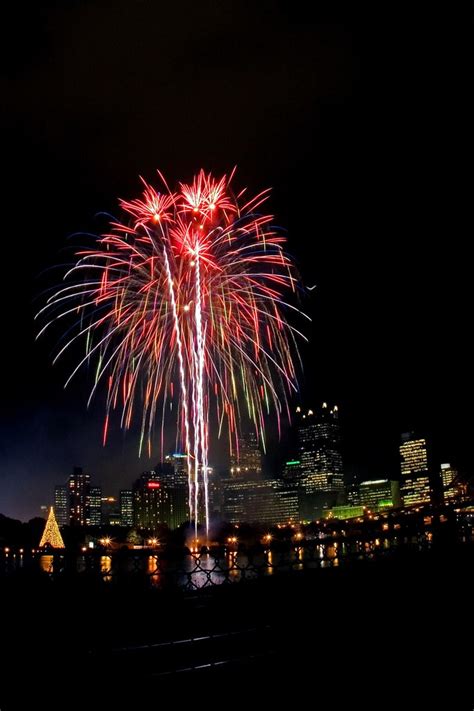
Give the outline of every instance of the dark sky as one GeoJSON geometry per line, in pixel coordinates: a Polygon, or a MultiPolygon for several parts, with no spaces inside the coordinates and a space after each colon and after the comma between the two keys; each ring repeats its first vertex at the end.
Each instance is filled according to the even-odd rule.
{"type": "Polygon", "coordinates": [[[162,3],[158,0],[97,2],[72,1],[61,3],[10,4],[2,19],[2,136],[3,140],[2,291],[3,316],[0,469],[0,512],[25,519],[51,500],[52,484],[64,481],[73,465],[84,465],[109,492],[116,492],[151,463],[138,460],[136,436],[114,433],[109,447],[101,448],[102,402],[85,411],[89,379],[84,372],[70,390],[62,391],[67,366],[51,367],[52,340],[34,341],[33,302],[46,284],[55,285],[59,274],[38,278],[43,270],[64,260],[61,252],[73,231],[97,229],[96,212],[115,209],[116,197],[136,197],[139,173],[151,181],[158,167],[172,183],[189,178],[200,167],[220,173],[239,165],[235,184],[255,191],[272,186],[271,210],[288,231],[290,248],[298,262],[306,285],[318,284],[306,307],[313,319],[301,388],[308,406],[325,398],[341,405],[347,471],[374,477],[396,472],[399,432],[414,428],[429,434],[435,447],[435,457],[471,472],[471,271],[467,250],[473,227],[463,175],[471,173],[469,115],[470,19],[431,13],[410,3],[315,2],[309,11],[302,2],[238,1],[162,3]]]}

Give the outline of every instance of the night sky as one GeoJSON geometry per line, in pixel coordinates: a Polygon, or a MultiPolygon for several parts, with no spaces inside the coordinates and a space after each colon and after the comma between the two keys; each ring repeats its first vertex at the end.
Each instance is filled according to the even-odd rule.
{"type": "Polygon", "coordinates": [[[87,390],[92,378],[84,371],[69,390],[63,390],[68,364],[51,367],[54,340],[35,342],[33,316],[45,287],[56,285],[61,271],[42,272],[67,260],[64,251],[73,232],[99,229],[96,212],[115,210],[117,197],[134,198],[140,190],[139,174],[152,181],[158,167],[172,184],[189,178],[201,167],[219,174],[239,166],[234,185],[273,189],[269,208],[286,231],[306,285],[317,285],[305,307],[313,318],[310,348],[304,349],[305,375],[301,380],[302,400],[311,406],[324,399],[340,404],[347,472],[373,478],[396,473],[399,432],[415,428],[432,438],[436,460],[451,461],[468,474],[471,470],[471,356],[470,261],[466,251],[472,231],[466,204],[470,196],[461,181],[467,159],[468,93],[466,24],[461,17],[431,15],[411,4],[324,2],[309,11],[302,3],[229,1],[164,3],[158,1],[70,2],[9,5],[2,22],[2,162],[4,183],[2,225],[2,377],[0,463],[0,512],[24,519],[40,514],[40,505],[50,503],[54,483],[64,482],[73,465],[83,465],[107,493],[115,493],[151,464],[146,458],[138,461],[136,434],[121,435],[117,425],[107,448],[101,448],[102,400],[86,411],[87,390]]]}

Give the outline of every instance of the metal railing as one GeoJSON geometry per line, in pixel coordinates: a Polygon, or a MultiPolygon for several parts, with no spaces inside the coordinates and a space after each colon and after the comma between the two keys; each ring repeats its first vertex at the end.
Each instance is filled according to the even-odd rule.
{"type": "Polygon", "coordinates": [[[347,565],[360,561],[368,561],[394,555],[399,551],[410,552],[429,549],[432,541],[427,534],[406,538],[396,536],[365,541],[342,538],[321,541],[317,539],[294,544],[284,544],[248,549],[242,546],[236,547],[203,548],[198,553],[185,548],[180,551],[133,550],[129,549],[111,550],[89,550],[79,553],[57,550],[48,552],[20,553],[10,552],[2,555],[0,575],[48,576],[51,580],[81,578],[99,581],[104,584],[137,583],[161,589],[177,588],[189,591],[286,574],[299,573],[347,565]]]}

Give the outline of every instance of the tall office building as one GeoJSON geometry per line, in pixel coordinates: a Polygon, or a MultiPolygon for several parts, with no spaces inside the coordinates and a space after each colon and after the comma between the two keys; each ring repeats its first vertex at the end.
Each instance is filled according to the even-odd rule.
{"type": "Polygon", "coordinates": [[[163,485],[162,477],[154,470],[150,471],[144,472],[135,483],[133,488],[134,506],[134,523],[139,527],[152,532],[161,524],[165,524],[169,525],[170,517],[170,499],[168,487],[163,485]]]}
{"type": "Polygon", "coordinates": [[[223,492],[222,481],[217,472],[213,470],[209,478],[209,506],[210,518],[216,521],[222,519],[223,497],[223,492]]]}
{"type": "Polygon", "coordinates": [[[355,475],[346,485],[346,495],[347,505],[351,507],[356,507],[361,505],[360,496],[360,483],[355,475]]]}
{"type": "Polygon", "coordinates": [[[391,495],[393,506],[394,508],[398,508],[402,507],[401,491],[400,482],[399,480],[391,480],[391,495]]]}
{"type": "MultiPolygon", "coordinates": [[[[189,519],[188,484],[188,480],[187,459],[185,455],[178,453],[174,453],[166,456],[164,462],[158,464],[155,470],[160,476],[163,485],[166,489],[169,499],[169,512],[168,519],[164,522],[172,529],[176,529],[189,519]]],[[[213,471],[209,468],[208,475],[213,471]]]]}
{"type": "Polygon", "coordinates": [[[134,522],[133,490],[128,489],[120,491],[120,521],[122,526],[126,527],[133,526],[134,522]]]}
{"type": "Polygon", "coordinates": [[[335,505],[342,496],[344,491],[343,471],[338,406],[328,407],[327,403],[323,403],[321,407],[316,410],[303,410],[297,407],[297,437],[299,454],[296,459],[300,462],[301,479],[300,484],[303,494],[302,502],[303,506],[301,513],[302,518],[310,519],[320,515],[321,510],[335,505]]]}
{"type": "Polygon", "coordinates": [[[87,525],[94,526],[102,526],[102,488],[99,486],[89,486],[89,511],[87,521],[87,525]]]}
{"type": "Polygon", "coordinates": [[[121,512],[119,502],[115,496],[102,496],[101,503],[101,511],[102,525],[109,526],[118,526],[122,525],[121,518],[121,512]]]}
{"type": "Polygon", "coordinates": [[[297,459],[293,459],[285,462],[282,469],[282,473],[283,479],[289,482],[299,483],[301,478],[301,461],[297,459]]]}
{"type": "Polygon", "coordinates": [[[457,481],[458,472],[448,463],[441,463],[441,474],[443,498],[445,504],[457,499],[462,493],[462,488],[457,481]]]}
{"type": "Polygon", "coordinates": [[[431,489],[429,475],[427,447],[426,439],[418,437],[412,432],[402,433],[400,449],[401,467],[401,495],[404,506],[419,505],[427,504],[431,502],[431,489]]]}
{"type": "Polygon", "coordinates": [[[376,480],[370,480],[361,482],[359,486],[359,505],[371,509],[377,510],[393,506],[392,493],[392,485],[390,480],[386,479],[380,479],[376,480]]]}
{"type": "Polygon", "coordinates": [[[76,466],[68,480],[69,503],[70,511],[70,523],[74,526],[86,526],[89,522],[90,475],[83,472],[82,468],[76,466]]]}
{"type": "Polygon", "coordinates": [[[67,485],[56,485],[54,491],[54,508],[55,516],[58,526],[62,526],[69,525],[70,519],[69,494],[67,485]]]}
{"type": "Polygon", "coordinates": [[[233,477],[223,481],[223,519],[230,523],[239,523],[244,522],[268,525],[282,524],[298,520],[298,496],[295,489],[287,486],[280,480],[258,480],[250,481],[233,477]]]}
{"type": "Polygon", "coordinates": [[[247,432],[238,437],[238,449],[232,453],[230,460],[230,471],[231,477],[258,477],[262,472],[262,452],[255,432],[247,432]]]}
{"type": "Polygon", "coordinates": [[[343,474],[340,431],[338,417],[338,407],[329,408],[327,403],[323,403],[321,408],[315,411],[311,410],[302,412],[301,408],[297,408],[298,422],[297,429],[300,466],[302,479],[316,491],[342,491],[344,487],[343,474]]]}

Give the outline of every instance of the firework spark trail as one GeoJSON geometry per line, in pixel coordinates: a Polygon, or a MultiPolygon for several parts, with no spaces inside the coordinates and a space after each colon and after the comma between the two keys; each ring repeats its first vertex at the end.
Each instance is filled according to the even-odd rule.
{"type": "Polygon", "coordinates": [[[169,290],[170,298],[173,314],[174,328],[178,351],[180,382],[182,395],[183,413],[185,436],[185,452],[187,465],[189,498],[190,520],[194,518],[194,512],[192,504],[192,488],[191,465],[190,457],[191,453],[189,420],[188,401],[183,353],[183,348],[175,297],[174,288],[166,247],[163,252],[169,290]]]}
{"type": "Polygon", "coordinates": [[[208,535],[209,513],[209,417],[213,394],[219,435],[227,418],[230,449],[238,453],[238,438],[243,402],[261,443],[264,447],[264,421],[273,405],[279,429],[282,405],[288,410],[287,394],[297,388],[293,355],[297,353],[296,338],[306,338],[287,318],[304,314],[285,294],[294,294],[299,279],[291,259],[284,250],[285,238],[277,228],[272,227],[272,216],[256,213],[269,194],[266,190],[240,205],[244,190],[234,197],[229,188],[233,175],[216,180],[201,170],[190,184],[180,184],[179,190],[172,192],[161,175],[165,190],[161,193],[144,181],[142,198],[119,202],[128,220],[111,222],[109,232],[101,236],[91,248],[77,252],[77,262],[64,276],[78,281],[59,288],[37,315],[47,319],[38,336],[59,320],[76,315],[75,332],[58,351],[56,360],[78,340],[85,339],[86,350],[65,384],[85,365],[96,359],[95,379],[89,401],[107,376],[106,414],[103,436],[106,441],[112,411],[121,407],[121,426],[130,428],[136,403],[141,400],[140,452],[145,440],[151,457],[158,403],[163,404],[160,430],[162,444],[166,402],[178,397],[177,420],[177,440],[183,445],[187,466],[190,520],[194,520],[196,534],[198,519],[204,518],[208,535]],[[172,387],[176,378],[179,388],[172,387]]]}
{"type": "MultiPolygon", "coordinates": [[[[198,248],[196,248],[195,270],[196,278],[196,324],[197,346],[197,372],[195,380],[197,391],[198,421],[199,419],[198,433],[199,431],[201,462],[203,476],[206,536],[208,537],[209,514],[208,507],[208,480],[207,457],[207,445],[205,433],[204,394],[204,383],[203,379],[204,373],[204,339],[202,319],[202,298],[200,268],[200,256],[198,248]]],[[[195,532],[197,534],[197,528],[195,532]]]]}

